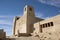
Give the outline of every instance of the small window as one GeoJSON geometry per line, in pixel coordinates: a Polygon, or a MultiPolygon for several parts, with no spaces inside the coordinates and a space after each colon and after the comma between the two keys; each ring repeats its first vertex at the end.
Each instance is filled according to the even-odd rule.
{"type": "Polygon", "coordinates": [[[51,26],[53,26],[53,22],[50,22],[51,26]]]}
{"type": "Polygon", "coordinates": [[[48,23],[48,27],[50,27],[50,23],[48,23]]]}
{"type": "Polygon", "coordinates": [[[30,11],[32,11],[32,8],[30,8],[30,11]]]}
{"type": "Polygon", "coordinates": [[[26,12],[26,7],[25,10],[26,12]]]}
{"type": "Polygon", "coordinates": [[[42,25],[39,26],[42,27],[42,25]]]}
{"type": "Polygon", "coordinates": [[[45,27],[44,23],[43,25],[43,29],[45,27]]]}
{"type": "Polygon", "coordinates": [[[46,22],[45,27],[47,27],[47,23],[46,22]]]}
{"type": "Polygon", "coordinates": [[[43,28],[53,26],[53,22],[48,22],[50,23],[46,23],[39,26],[43,28]]]}
{"type": "Polygon", "coordinates": [[[17,17],[17,21],[19,18],[20,17],[17,17]]]}

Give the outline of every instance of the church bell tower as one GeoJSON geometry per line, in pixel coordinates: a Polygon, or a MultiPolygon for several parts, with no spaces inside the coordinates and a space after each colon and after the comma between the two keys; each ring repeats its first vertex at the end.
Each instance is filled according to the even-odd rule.
{"type": "Polygon", "coordinates": [[[29,16],[36,16],[34,15],[34,11],[33,7],[32,7],[28,5],[27,4],[24,8],[24,15],[29,15],[27,16],[31,15],[29,16]]]}

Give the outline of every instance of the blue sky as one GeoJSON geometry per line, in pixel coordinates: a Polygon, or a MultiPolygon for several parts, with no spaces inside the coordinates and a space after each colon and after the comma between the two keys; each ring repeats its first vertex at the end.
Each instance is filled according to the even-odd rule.
{"type": "Polygon", "coordinates": [[[8,34],[6,35],[11,35],[12,33],[13,20],[14,16],[22,16],[23,14],[23,9],[26,4],[34,7],[34,9],[36,17],[43,18],[45,19],[56,15],[60,14],[60,0],[0,0],[0,29],[4,29],[4,31],[8,34]]]}

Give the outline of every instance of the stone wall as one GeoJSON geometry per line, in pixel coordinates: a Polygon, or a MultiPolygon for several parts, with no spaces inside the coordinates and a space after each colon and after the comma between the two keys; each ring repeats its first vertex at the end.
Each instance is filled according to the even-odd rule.
{"type": "Polygon", "coordinates": [[[2,30],[4,29],[0,29],[0,40],[6,40],[6,33],[2,30]]]}

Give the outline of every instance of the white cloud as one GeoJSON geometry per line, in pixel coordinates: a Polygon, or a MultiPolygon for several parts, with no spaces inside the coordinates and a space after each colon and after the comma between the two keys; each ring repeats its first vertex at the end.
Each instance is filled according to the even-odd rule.
{"type": "Polygon", "coordinates": [[[60,0],[38,0],[39,2],[44,3],[50,5],[57,6],[55,7],[60,7],[60,0]]]}
{"type": "Polygon", "coordinates": [[[43,13],[37,12],[35,13],[36,17],[43,18],[44,15],[42,14],[43,13]]]}
{"type": "Polygon", "coordinates": [[[47,17],[46,18],[44,14],[40,12],[36,12],[36,17],[46,19],[51,18],[49,16],[47,17]]]}
{"type": "Polygon", "coordinates": [[[23,15],[18,14],[20,15],[13,15],[9,16],[11,15],[3,16],[4,15],[1,16],[0,14],[0,18],[14,18],[16,16],[21,17],[23,15]]]}
{"type": "Polygon", "coordinates": [[[43,19],[47,19],[51,17],[46,17],[43,19]]]}
{"type": "Polygon", "coordinates": [[[0,29],[4,29],[4,31],[5,31],[7,35],[11,35],[12,30],[13,20],[14,16],[19,16],[19,15],[7,16],[9,15],[5,16],[0,16],[0,24],[3,24],[1,25],[0,26],[1,26],[0,29]],[[1,19],[2,18],[4,19],[1,19]],[[11,19],[12,19],[12,20],[11,21],[11,19]]]}
{"type": "Polygon", "coordinates": [[[3,24],[1,25],[0,25],[0,29],[4,29],[4,30],[8,36],[9,34],[10,36],[12,29],[12,24],[14,24],[10,21],[6,20],[0,20],[0,24],[3,24]]]}
{"type": "Polygon", "coordinates": [[[7,20],[0,20],[0,24],[4,24],[3,25],[5,24],[8,25],[12,25],[12,22],[7,20]]]}
{"type": "Polygon", "coordinates": [[[19,16],[17,15],[10,16],[6,15],[8,16],[0,16],[0,24],[5,25],[12,25],[13,24],[13,20],[14,16],[19,16]]]}
{"type": "Polygon", "coordinates": [[[9,35],[11,34],[12,26],[13,22],[11,21],[14,21],[10,19],[15,16],[0,16],[0,18],[4,18],[5,19],[0,19],[0,25],[1,23],[0,28],[0,29],[4,29],[4,30],[8,36],[9,35]]]}
{"type": "MultiPolygon", "coordinates": [[[[13,21],[12,23],[14,17],[16,16],[14,15],[15,16],[10,16],[6,15],[8,16],[0,16],[0,18],[4,18],[2,19],[0,19],[0,24],[12,25],[13,21]],[[4,19],[5,19],[5,20],[4,21],[4,19]],[[11,21],[11,19],[12,19],[12,20],[11,21]]],[[[18,15],[17,14],[17,16],[18,16],[18,15]]]]}
{"type": "Polygon", "coordinates": [[[9,18],[14,16],[0,16],[0,18],[9,18]]]}
{"type": "Polygon", "coordinates": [[[1,16],[0,14],[0,18],[14,18],[14,16],[10,16],[6,15],[8,16],[2,16],[4,15],[1,16]]]}

